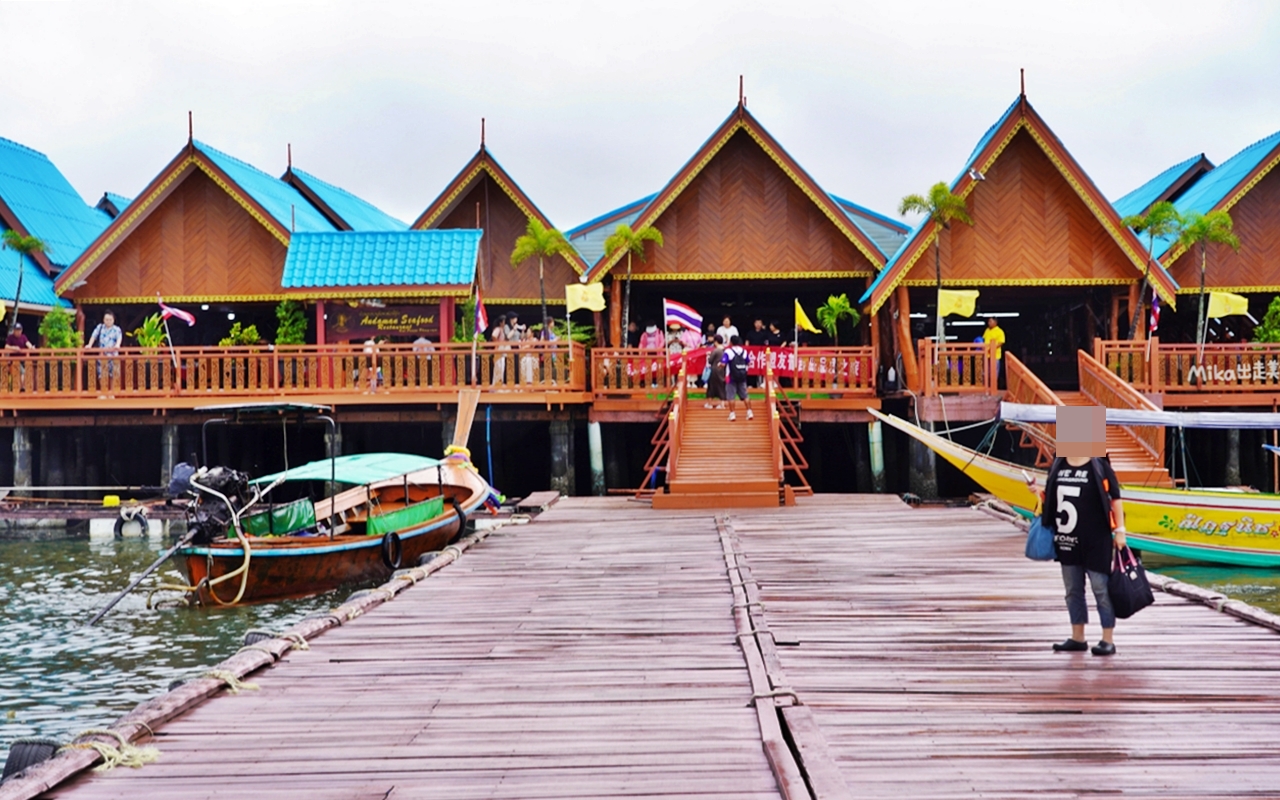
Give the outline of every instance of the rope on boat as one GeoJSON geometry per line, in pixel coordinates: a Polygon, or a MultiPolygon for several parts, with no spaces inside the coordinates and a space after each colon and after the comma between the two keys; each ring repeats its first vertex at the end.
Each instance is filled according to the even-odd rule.
{"type": "Polygon", "coordinates": [[[237,694],[242,690],[257,690],[260,688],[257,684],[240,680],[235,674],[227,670],[212,669],[201,674],[199,677],[217,680],[225,684],[229,692],[233,694],[237,694]]]}
{"type": "Polygon", "coordinates": [[[153,746],[137,746],[132,744],[120,733],[107,729],[89,729],[76,736],[71,743],[59,748],[59,752],[66,750],[95,750],[101,757],[104,762],[93,769],[98,772],[108,771],[118,766],[124,766],[136,769],[159,760],[160,750],[153,746]],[[88,736],[105,736],[117,740],[116,746],[100,741],[76,742],[88,736]]]}

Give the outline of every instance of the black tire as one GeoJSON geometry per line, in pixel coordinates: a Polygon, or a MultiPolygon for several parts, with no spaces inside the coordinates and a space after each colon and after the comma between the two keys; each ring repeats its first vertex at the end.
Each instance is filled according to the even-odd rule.
{"type": "Polygon", "coordinates": [[[138,522],[142,528],[141,535],[145,538],[148,534],[148,527],[145,517],[134,517],[128,520],[121,516],[117,516],[114,526],[114,538],[118,541],[123,540],[124,536],[123,534],[124,526],[127,522],[138,522]]]}
{"type": "Polygon", "coordinates": [[[276,638],[270,632],[257,630],[250,630],[243,636],[243,646],[249,646],[257,644],[263,641],[267,641],[276,638]]]}
{"type": "Polygon", "coordinates": [[[55,740],[44,738],[22,738],[14,741],[10,748],[1,780],[6,780],[10,777],[32,766],[45,762],[54,756],[61,744],[55,740]]]}
{"type": "Polygon", "coordinates": [[[403,546],[402,541],[396,532],[391,532],[384,535],[381,544],[381,555],[382,561],[387,568],[393,571],[400,568],[403,554],[403,546]]]}
{"type": "Polygon", "coordinates": [[[468,522],[467,516],[460,503],[456,498],[450,497],[449,502],[453,508],[459,520],[459,525],[457,533],[451,538],[450,543],[455,542],[466,534],[466,530],[468,522]]]}
{"type": "Polygon", "coordinates": [[[419,556],[417,560],[417,566],[423,567],[429,564],[433,561],[440,555],[439,551],[429,551],[431,552],[424,553],[419,556]]]}

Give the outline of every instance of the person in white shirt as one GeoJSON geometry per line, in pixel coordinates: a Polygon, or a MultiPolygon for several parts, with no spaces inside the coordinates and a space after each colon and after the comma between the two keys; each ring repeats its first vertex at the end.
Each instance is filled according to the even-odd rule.
{"type": "Polygon", "coordinates": [[[723,342],[727,343],[732,341],[733,337],[739,336],[739,330],[733,325],[729,316],[725,316],[721,326],[716,330],[716,334],[721,336],[723,342]]]}

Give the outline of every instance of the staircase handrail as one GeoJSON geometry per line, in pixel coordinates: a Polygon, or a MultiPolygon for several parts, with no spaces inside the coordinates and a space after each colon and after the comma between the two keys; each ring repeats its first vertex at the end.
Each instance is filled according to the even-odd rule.
{"type": "MultiPolygon", "coordinates": [[[[1011,352],[1006,351],[1003,355],[1005,362],[1007,396],[1012,402],[1042,405],[1065,405],[1063,401],[1032,371],[1011,352]]],[[[1017,426],[1028,433],[1028,438],[1039,452],[1039,461],[1050,463],[1055,455],[1056,425],[1048,423],[1034,423],[1017,426]]]]}
{"type": "Polygon", "coordinates": [[[687,358],[682,355],[671,408],[668,414],[668,422],[670,441],[668,458],[667,477],[668,484],[676,480],[678,468],[680,451],[687,408],[687,358]]]}
{"type": "Polygon", "coordinates": [[[766,411],[770,428],[771,450],[771,463],[776,480],[781,484],[783,480],[783,475],[780,414],[777,402],[777,394],[773,366],[766,357],[765,385],[766,389],[766,411]]]}
{"type": "MultiPolygon", "coordinates": [[[[1081,392],[1092,401],[1103,407],[1155,411],[1161,410],[1139,391],[1116,375],[1100,362],[1084,350],[1078,350],[1078,366],[1081,392]]],[[[1136,441],[1160,466],[1164,466],[1165,442],[1165,428],[1161,426],[1136,426],[1123,426],[1136,441]]]]}

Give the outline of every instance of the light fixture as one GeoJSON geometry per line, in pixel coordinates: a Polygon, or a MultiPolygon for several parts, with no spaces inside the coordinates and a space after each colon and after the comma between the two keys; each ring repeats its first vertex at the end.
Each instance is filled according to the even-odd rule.
{"type": "Polygon", "coordinates": [[[235,319],[236,316],[234,312],[229,312],[227,315],[227,319],[230,321],[235,319]]]}
{"type": "Polygon", "coordinates": [[[908,316],[912,319],[927,319],[928,315],[921,313],[912,313],[908,316]]]}
{"type": "Polygon", "coordinates": [[[208,311],[210,307],[208,304],[202,304],[201,306],[201,310],[204,311],[208,311]]]}

